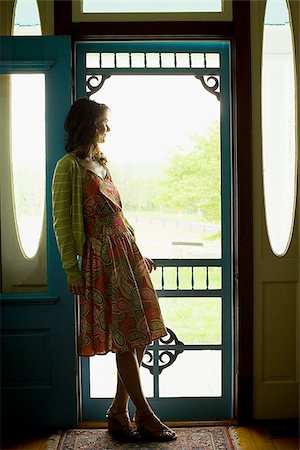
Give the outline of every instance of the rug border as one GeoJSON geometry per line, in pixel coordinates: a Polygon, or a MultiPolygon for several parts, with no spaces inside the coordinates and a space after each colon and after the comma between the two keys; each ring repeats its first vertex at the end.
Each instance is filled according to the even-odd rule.
{"type": "MultiPolygon", "coordinates": [[[[62,448],[61,446],[65,440],[65,436],[68,431],[82,430],[89,430],[89,428],[72,428],[64,430],[60,430],[56,433],[51,435],[48,439],[46,443],[46,450],[59,450],[62,448]]],[[[232,444],[234,450],[242,450],[240,443],[238,434],[237,427],[233,426],[198,426],[194,428],[225,428],[228,434],[228,436],[232,444]]],[[[186,428],[184,427],[178,427],[181,428],[186,428]]]]}
{"type": "Polygon", "coordinates": [[[229,435],[233,444],[235,450],[242,450],[241,444],[240,443],[239,436],[237,430],[238,427],[234,426],[231,426],[227,428],[228,432],[229,435]]]}
{"type": "Polygon", "coordinates": [[[60,442],[65,432],[69,431],[67,430],[59,430],[58,432],[51,435],[48,439],[46,443],[46,450],[58,450],[60,442]]]}

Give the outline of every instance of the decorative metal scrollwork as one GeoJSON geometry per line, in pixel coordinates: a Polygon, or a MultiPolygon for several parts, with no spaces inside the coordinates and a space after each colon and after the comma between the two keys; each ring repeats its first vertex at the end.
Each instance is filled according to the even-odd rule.
{"type": "Polygon", "coordinates": [[[167,336],[163,337],[158,341],[155,341],[153,345],[148,347],[145,353],[145,357],[149,358],[147,362],[142,362],[142,366],[148,369],[153,376],[154,372],[154,365],[157,365],[158,372],[160,375],[162,371],[174,363],[180,353],[184,352],[184,343],[178,340],[177,336],[171,329],[167,328],[168,334],[167,336]],[[158,355],[157,362],[154,359],[154,352],[158,355]],[[165,351],[163,347],[167,347],[165,351]]]}
{"type": "Polygon", "coordinates": [[[201,81],[202,84],[205,89],[212,94],[216,96],[216,97],[220,102],[220,90],[219,92],[220,84],[219,79],[217,76],[209,75],[195,75],[196,78],[201,81]],[[212,81],[213,83],[210,82],[212,81]]]}
{"type": "Polygon", "coordinates": [[[99,91],[102,87],[107,79],[108,79],[112,76],[109,74],[105,75],[91,75],[86,81],[86,87],[88,90],[86,95],[89,97],[99,91]],[[98,84],[95,85],[92,81],[96,81],[98,84]]]}

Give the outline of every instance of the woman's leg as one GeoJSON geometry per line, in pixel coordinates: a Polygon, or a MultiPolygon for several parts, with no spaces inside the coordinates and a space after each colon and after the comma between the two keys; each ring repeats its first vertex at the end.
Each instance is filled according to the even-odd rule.
{"type": "Polygon", "coordinates": [[[149,404],[146,399],[142,389],[140,377],[140,365],[144,351],[144,350],[120,353],[116,353],[118,372],[118,378],[117,393],[111,408],[116,411],[118,407],[119,411],[128,407],[129,396],[140,414],[145,414],[151,411],[149,404]]]}
{"type": "MultiPolygon", "coordinates": [[[[122,411],[127,411],[128,409],[129,396],[120,376],[119,371],[118,370],[117,388],[115,397],[111,406],[112,410],[117,412],[122,411]]],[[[146,347],[140,347],[135,350],[138,364],[138,366],[140,366],[146,349],[146,347]]]]}
{"type": "Polygon", "coordinates": [[[160,420],[153,412],[153,411],[144,395],[141,385],[138,360],[135,352],[117,353],[117,363],[119,374],[129,396],[133,402],[136,408],[136,415],[135,420],[138,430],[143,436],[160,440],[164,440],[164,441],[176,439],[176,435],[173,431],[160,421],[160,420]]]}
{"type": "Polygon", "coordinates": [[[111,409],[112,413],[116,413],[115,407],[118,405],[119,408],[124,407],[126,400],[126,408],[128,405],[128,398],[130,397],[136,408],[136,422],[138,430],[143,435],[148,437],[166,441],[176,439],[176,434],[159,420],[159,418],[155,416],[143,392],[140,377],[140,364],[144,351],[133,352],[117,353],[116,357],[119,376],[119,392],[117,389],[117,395],[111,409]],[[117,404],[118,395],[122,403],[117,404]]]}

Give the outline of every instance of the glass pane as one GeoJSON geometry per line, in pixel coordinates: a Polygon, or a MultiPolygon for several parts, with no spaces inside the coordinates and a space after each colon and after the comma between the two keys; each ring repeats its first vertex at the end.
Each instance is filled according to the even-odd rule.
{"type": "Polygon", "coordinates": [[[262,120],[263,142],[263,171],[265,206],[267,227],[271,248],[276,255],[281,256],[285,254],[288,249],[292,233],[294,218],[296,191],[296,149],[295,138],[296,134],[295,117],[296,113],[295,96],[295,74],[294,51],[292,32],[288,8],[285,0],[267,0],[266,7],[263,47],[262,86],[262,120]]]}
{"type": "Polygon", "coordinates": [[[220,267],[209,267],[208,270],[209,279],[208,286],[209,289],[221,289],[222,287],[222,268],[220,267]]]}
{"type": "Polygon", "coordinates": [[[177,297],[171,298],[161,297],[159,300],[166,326],[174,332],[179,340],[185,344],[221,344],[222,338],[222,298],[177,297]]]}
{"type": "Polygon", "coordinates": [[[159,377],[159,391],[160,397],[220,397],[222,394],[222,352],[218,350],[198,350],[186,351],[178,355],[174,363],[163,371],[159,377]]]}
{"type": "Polygon", "coordinates": [[[131,54],[132,62],[132,67],[135,68],[141,68],[145,67],[145,54],[143,53],[133,53],[131,54]]]}
{"type": "Polygon", "coordinates": [[[205,66],[204,58],[204,54],[202,53],[192,53],[191,56],[191,66],[194,68],[204,68],[205,66]]]}
{"type": "Polygon", "coordinates": [[[12,76],[12,147],[11,154],[15,217],[21,247],[26,257],[31,258],[35,255],[38,249],[42,231],[45,203],[45,87],[45,76],[41,74],[17,74],[12,76]]]}
{"type": "Polygon", "coordinates": [[[14,21],[13,33],[12,34],[16,36],[19,35],[25,36],[26,35],[42,35],[38,6],[36,0],[17,0],[16,3],[14,21]]]}
{"type": "Polygon", "coordinates": [[[176,53],[176,66],[179,68],[185,68],[190,67],[190,58],[189,54],[183,53],[176,53]]]}
{"type": "MultiPolygon", "coordinates": [[[[90,358],[90,398],[111,398],[115,396],[117,381],[117,373],[115,356],[112,352],[105,355],[96,355],[90,358]]],[[[153,377],[148,369],[141,367],[141,375],[143,390],[147,398],[148,397],[153,397],[153,377]]]]}
{"type": "Polygon", "coordinates": [[[151,68],[156,68],[160,67],[159,53],[147,53],[146,56],[146,67],[151,68]]]}
{"type": "Polygon", "coordinates": [[[174,53],[162,53],[161,56],[161,67],[172,68],[170,67],[175,67],[175,57],[174,53]]]}
{"type": "Polygon", "coordinates": [[[219,68],[220,66],[220,55],[217,53],[212,53],[210,54],[208,53],[205,55],[206,59],[206,67],[211,68],[219,68]]]}
{"type": "MultiPolygon", "coordinates": [[[[156,76],[143,75],[127,76],[119,75],[111,77],[97,93],[91,97],[97,101],[107,103],[111,110],[111,126],[112,130],[103,146],[113,178],[120,192],[126,217],[135,229],[138,244],[143,254],[155,258],[221,258],[220,133],[220,104],[214,95],[208,93],[194,76],[156,76]]],[[[159,55],[147,53],[147,63],[159,64],[159,55]]]]}
{"type": "Polygon", "coordinates": [[[116,56],[116,67],[121,68],[119,67],[127,68],[125,67],[130,67],[129,58],[129,53],[117,53],[116,56]]]}
{"type": "Polygon", "coordinates": [[[115,54],[113,53],[102,53],[100,54],[101,58],[101,67],[104,68],[114,68],[115,66],[115,54]]]}
{"type": "Polygon", "coordinates": [[[118,13],[139,12],[143,13],[156,12],[222,12],[222,0],[172,0],[172,2],[167,2],[160,0],[139,0],[138,2],[131,0],[126,0],[121,2],[118,0],[83,0],[83,13],[118,13]]]}
{"type": "Polygon", "coordinates": [[[100,54],[98,53],[87,53],[86,56],[86,68],[99,68],[100,64],[99,63],[100,54]]]}

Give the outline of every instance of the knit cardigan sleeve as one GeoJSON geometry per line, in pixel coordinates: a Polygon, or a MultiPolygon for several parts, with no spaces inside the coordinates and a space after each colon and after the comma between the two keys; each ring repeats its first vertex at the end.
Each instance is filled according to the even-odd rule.
{"type": "Polygon", "coordinates": [[[58,247],[60,254],[63,268],[67,275],[68,284],[78,280],[82,277],[78,264],[77,255],[82,254],[78,248],[78,236],[76,237],[76,228],[74,233],[74,221],[79,220],[76,216],[76,210],[79,217],[82,212],[82,200],[80,197],[80,192],[77,185],[77,193],[76,190],[76,183],[73,182],[76,175],[76,167],[73,159],[67,156],[58,161],[55,170],[53,178],[52,187],[53,219],[53,225],[58,247]],[[75,193],[74,191],[75,184],[75,193]]]}

